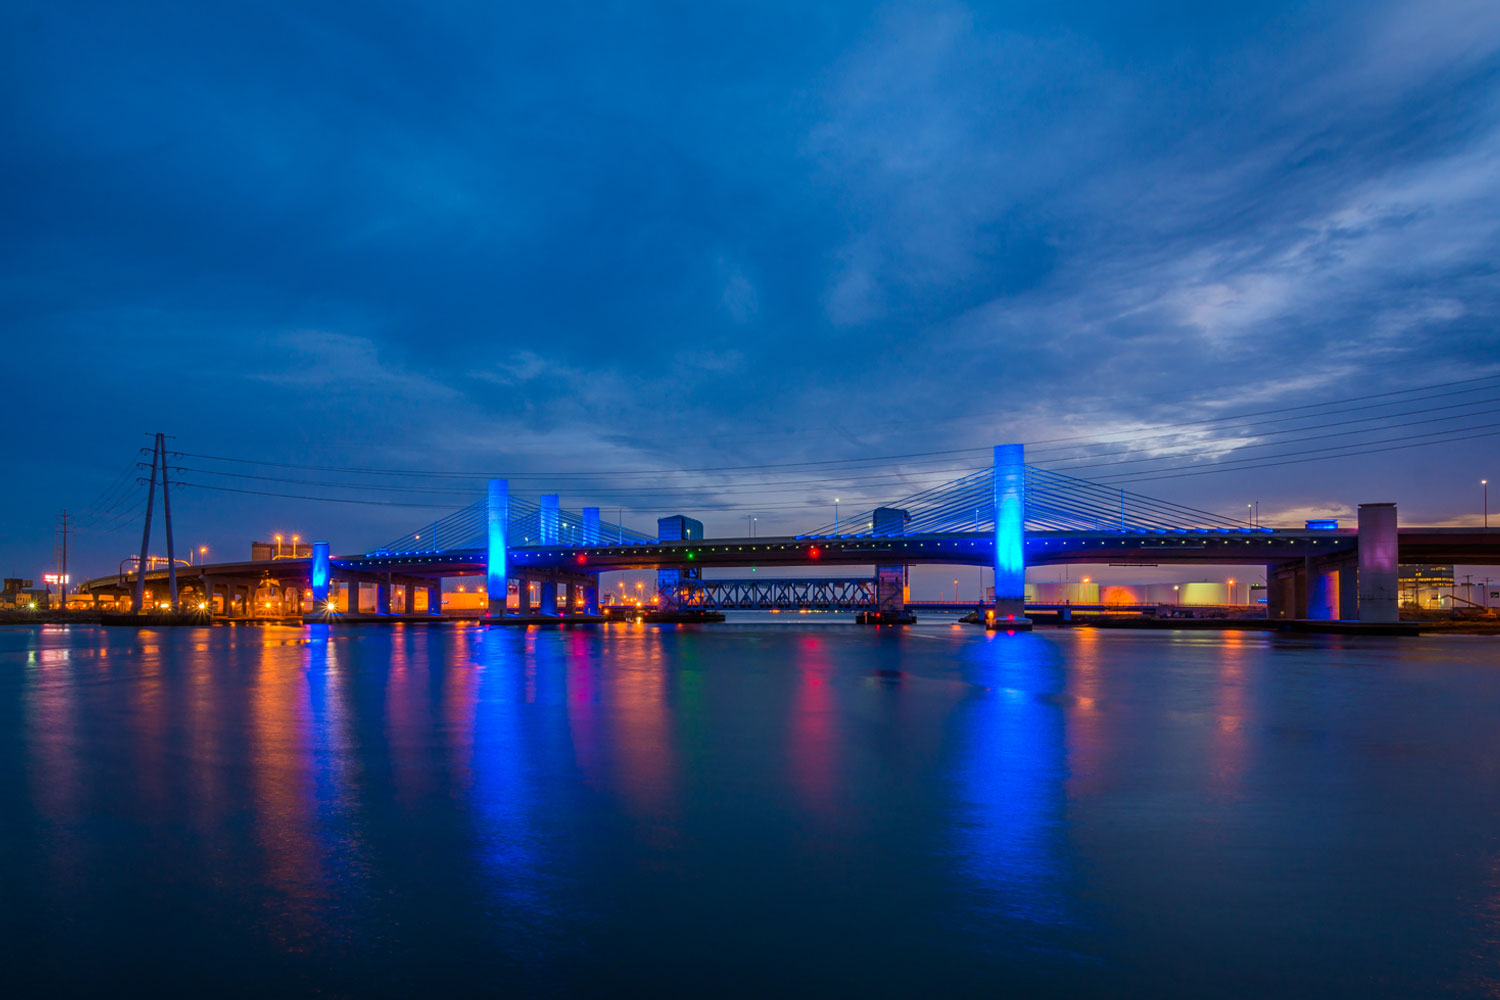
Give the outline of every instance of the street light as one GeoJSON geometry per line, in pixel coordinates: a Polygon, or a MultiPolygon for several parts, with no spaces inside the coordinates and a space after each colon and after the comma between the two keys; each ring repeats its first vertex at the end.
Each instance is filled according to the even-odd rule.
{"type": "Polygon", "coordinates": [[[839,498],[835,498],[834,502],[835,504],[835,529],[834,533],[836,536],[839,532],[839,498]]]}
{"type": "Polygon", "coordinates": [[[1488,526],[1487,519],[1488,512],[1487,495],[1487,479],[1482,479],[1481,483],[1483,490],[1483,525],[1486,530],[1488,526]]]}
{"type": "Polygon", "coordinates": [[[1235,580],[1231,578],[1227,580],[1229,591],[1229,604],[1235,604],[1234,589],[1235,580]]]}
{"type": "Polygon", "coordinates": [[[292,536],[293,548],[292,557],[297,558],[299,554],[298,551],[298,543],[300,539],[300,535],[294,534],[292,536]]]}
{"type": "Polygon", "coordinates": [[[276,558],[281,559],[281,549],[282,535],[277,534],[273,537],[276,543],[276,558]]]}

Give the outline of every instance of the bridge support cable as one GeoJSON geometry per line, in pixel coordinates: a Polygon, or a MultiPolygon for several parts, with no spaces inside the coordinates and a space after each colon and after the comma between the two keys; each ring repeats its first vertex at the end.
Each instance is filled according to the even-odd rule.
{"type": "MultiPolygon", "coordinates": [[[[542,545],[544,523],[556,529],[550,544],[566,547],[643,544],[655,541],[653,536],[599,519],[599,508],[586,508],[577,512],[558,506],[544,513],[541,505],[509,494],[508,537],[512,545],[542,545]]],[[[424,553],[486,547],[489,527],[488,499],[484,498],[445,517],[428,523],[378,548],[372,554],[424,553]]]]}
{"type": "MultiPolygon", "coordinates": [[[[1235,519],[1032,466],[1024,466],[1025,525],[1028,530],[1109,531],[1131,534],[1193,531],[1213,533],[1266,533],[1235,519]]],[[[995,470],[990,468],[879,506],[904,509],[909,515],[901,534],[993,531],[995,527],[995,470]]],[[[843,537],[892,534],[875,528],[877,508],[840,518],[843,537]]],[[[833,537],[835,526],[830,522],[797,537],[805,538],[833,537]]]]}

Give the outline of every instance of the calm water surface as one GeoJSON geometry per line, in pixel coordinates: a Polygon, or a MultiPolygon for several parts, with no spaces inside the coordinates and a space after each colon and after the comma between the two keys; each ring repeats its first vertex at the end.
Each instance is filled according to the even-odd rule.
{"type": "Polygon", "coordinates": [[[771,623],[688,628],[516,629],[455,628],[118,630],[0,629],[0,947],[8,982],[27,992],[121,992],[143,983],[196,992],[390,994],[460,988],[550,993],[624,992],[641,986],[699,994],[1062,993],[1107,996],[1416,996],[1500,992],[1500,644],[1483,638],[1368,639],[1072,630],[1005,636],[942,624],[900,630],[771,623]]]}

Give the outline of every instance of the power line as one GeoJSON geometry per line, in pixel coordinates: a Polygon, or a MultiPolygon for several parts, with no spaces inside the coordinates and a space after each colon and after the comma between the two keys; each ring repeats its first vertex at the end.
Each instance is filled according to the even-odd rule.
{"type": "MultiPolygon", "coordinates": [[[[1500,413],[1500,409],[1494,408],[1485,410],[1473,410],[1425,420],[1406,420],[1398,424],[1388,424],[1356,430],[1313,435],[1284,441],[1248,444],[1232,449],[1232,453],[1256,450],[1325,439],[1330,437],[1357,436],[1389,430],[1396,426],[1407,427],[1458,420],[1500,413]]],[[[1182,459],[1184,454],[1177,454],[1071,466],[1064,467],[1068,472],[1147,463],[1175,461],[1182,459]]],[[[1381,417],[1329,423],[1316,427],[1297,428],[1275,433],[1293,433],[1305,430],[1344,426],[1353,423],[1363,423],[1381,417]]],[[[1449,409],[1459,406],[1468,407],[1476,404],[1466,403],[1393,414],[1391,418],[1402,417],[1449,409]]],[[[1252,457],[1236,461],[1252,461],[1252,457]]],[[[1483,402],[1496,402],[1500,400],[1484,400],[1483,402]]]]}
{"type": "MultiPolygon", "coordinates": [[[[1422,442],[1418,441],[1377,448],[1372,448],[1331,455],[1313,455],[1309,457],[1277,459],[1239,468],[1221,466],[1205,469],[1157,475],[1107,477],[1122,483],[1144,482],[1160,479],[1171,479],[1227,472],[1235,472],[1316,461],[1330,461],[1342,458],[1420,447],[1434,447],[1446,444],[1500,435],[1500,429],[1479,433],[1446,438],[1436,441],[1422,442]]],[[[1451,434],[1451,431],[1435,432],[1435,434],[1451,434]]],[[[1386,439],[1399,442],[1404,439],[1386,439]]],[[[1417,437],[1429,437],[1434,435],[1428,434],[1417,437]]],[[[1334,449],[1319,449],[1319,451],[1330,451],[1334,449]]]]}
{"type": "MultiPolygon", "coordinates": [[[[983,454],[990,449],[984,447],[933,450],[869,457],[687,468],[619,469],[590,471],[514,472],[500,476],[511,480],[584,478],[595,479],[625,476],[683,475],[710,472],[745,472],[769,470],[792,470],[864,465],[880,462],[929,460],[952,461],[952,456],[983,454]]],[[[1489,375],[1289,407],[1282,407],[1175,423],[1148,425],[1140,431],[1168,431],[1298,412],[1298,417],[1282,417],[1275,422],[1332,415],[1347,404],[1403,396],[1440,389],[1495,381],[1500,375],[1489,375]]],[[[382,469],[279,462],[176,450],[173,455],[219,462],[356,475],[477,480],[491,477],[487,474],[440,470],[382,469]]],[[[1036,445],[1082,441],[1108,443],[1095,435],[1076,435],[1031,442],[1036,445]]],[[[1168,435],[1136,433],[1132,440],[1145,440],[1168,435]]],[[[1077,449],[1038,449],[1035,454],[1077,449]]]]}

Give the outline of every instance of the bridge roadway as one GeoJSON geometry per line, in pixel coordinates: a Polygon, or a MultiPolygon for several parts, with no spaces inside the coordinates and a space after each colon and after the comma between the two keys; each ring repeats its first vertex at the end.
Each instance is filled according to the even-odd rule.
{"type": "MultiPolygon", "coordinates": [[[[736,538],[583,546],[521,546],[508,549],[512,575],[554,573],[577,578],[613,571],[681,568],[936,564],[992,566],[995,542],[989,533],[956,532],[907,536],[736,538]]],[[[1322,560],[1347,558],[1357,550],[1357,531],[1343,530],[1264,530],[1237,532],[1140,533],[1053,531],[1026,533],[1026,563],[1030,566],[1069,564],[1166,564],[1269,565],[1311,558],[1322,560]]],[[[333,557],[332,574],[372,582],[393,576],[428,581],[434,578],[484,576],[487,564],[486,551],[480,547],[431,552],[362,554],[333,557]]],[[[1500,528],[1399,528],[1400,561],[1404,563],[1500,565],[1500,528]]],[[[312,565],[308,557],[178,567],[179,581],[187,583],[200,578],[282,578],[307,583],[312,565]]],[[[118,590],[125,582],[118,574],[87,581],[81,587],[86,592],[118,590]]],[[[148,582],[165,582],[165,568],[147,572],[148,582]]]]}

